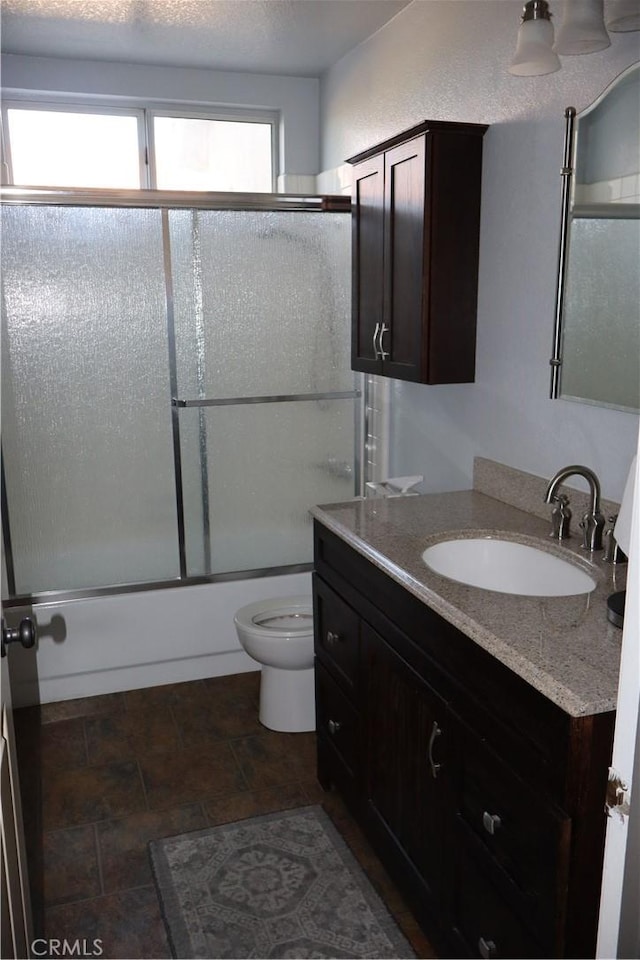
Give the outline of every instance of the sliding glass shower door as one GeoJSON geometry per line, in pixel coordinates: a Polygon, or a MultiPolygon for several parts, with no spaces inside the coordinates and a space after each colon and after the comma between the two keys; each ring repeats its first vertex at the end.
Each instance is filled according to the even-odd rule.
{"type": "Polygon", "coordinates": [[[354,378],[349,366],[350,265],[348,217],[304,212],[224,211],[169,211],[181,452],[185,490],[185,544],[189,573],[218,573],[310,562],[309,511],[311,504],[349,498],[354,492],[354,378]]]}
{"type": "Polygon", "coordinates": [[[177,576],[176,514],[170,418],[167,397],[167,347],[161,214],[155,210],[20,206],[4,206],[2,213],[3,340],[2,347],[2,440],[16,593],[26,593],[171,578],[177,576]]]}
{"type": "Polygon", "coordinates": [[[308,509],[315,503],[348,498],[354,494],[355,392],[349,365],[349,215],[298,211],[162,209],[14,205],[3,208],[3,447],[10,540],[10,561],[17,595],[256,571],[309,563],[313,557],[308,509]]]}

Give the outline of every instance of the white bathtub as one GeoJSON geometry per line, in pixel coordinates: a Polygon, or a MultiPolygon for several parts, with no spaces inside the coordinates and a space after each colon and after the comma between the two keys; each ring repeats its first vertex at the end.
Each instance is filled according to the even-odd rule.
{"type": "Polygon", "coordinates": [[[260,668],[239,646],[233,621],[234,613],[243,605],[266,597],[311,592],[311,573],[294,574],[157,590],[38,605],[32,609],[15,608],[5,614],[11,625],[28,615],[37,621],[39,636],[36,651],[26,651],[16,645],[11,650],[13,705],[20,706],[71,699],[169,683],[250,671],[260,668]]]}

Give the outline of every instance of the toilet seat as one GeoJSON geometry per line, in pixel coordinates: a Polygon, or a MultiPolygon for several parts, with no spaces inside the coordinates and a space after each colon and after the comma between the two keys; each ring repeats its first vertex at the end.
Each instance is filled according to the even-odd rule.
{"type": "Polygon", "coordinates": [[[246,606],[237,612],[235,619],[237,625],[253,634],[285,638],[293,638],[313,633],[313,614],[311,598],[307,594],[281,598],[269,598],[246,606]]]}

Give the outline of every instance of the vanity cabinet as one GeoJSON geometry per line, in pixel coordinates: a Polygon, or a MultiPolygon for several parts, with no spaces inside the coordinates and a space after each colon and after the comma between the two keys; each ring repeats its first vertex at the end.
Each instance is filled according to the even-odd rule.
{"type": "Polygon", "coordinates": [[[338,789],[441,957],[594,957],[604,840],[606,783],[612,745],[614,712],[579,718],[571,717],[441,617],[318,521],[315,525],[314,618],[316,661],[318,777],[323,787],[338,789]]]}
{"type": "Polygon", "coordinates": [[[487,128],[483,125],[426,121],[348,160],[353,166],[352,213],[353,224],[352,333],[352,369],[427,384],[473,382],[475,375],[476,314],[482,157],[482,138],[487,128]]]}

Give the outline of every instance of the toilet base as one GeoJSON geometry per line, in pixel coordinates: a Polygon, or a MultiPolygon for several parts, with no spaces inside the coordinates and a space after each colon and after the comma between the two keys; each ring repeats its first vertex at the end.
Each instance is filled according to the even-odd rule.
{"type": "Polygon", "coordinates": [[[279,732],[309,732],[315,730],[315,694],[314,669],[291,670],[281,669],[263,665],[261,669],[259,720],[266,728],[279,732]]]}

